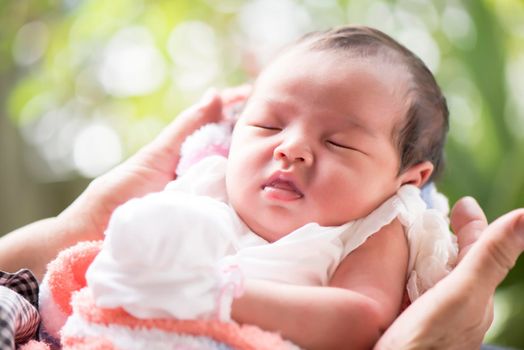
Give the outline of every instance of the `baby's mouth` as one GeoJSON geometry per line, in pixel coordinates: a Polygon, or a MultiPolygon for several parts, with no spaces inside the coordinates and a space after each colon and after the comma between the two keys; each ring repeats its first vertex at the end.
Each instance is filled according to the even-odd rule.
{"type": "Polygon", "coordinates": [[[294,182],[277,177],[270,180],[262,186],[262,190],[272,199],[288,201],[300,199],[304,196],[303,194],[294,183],[294,182]]]}

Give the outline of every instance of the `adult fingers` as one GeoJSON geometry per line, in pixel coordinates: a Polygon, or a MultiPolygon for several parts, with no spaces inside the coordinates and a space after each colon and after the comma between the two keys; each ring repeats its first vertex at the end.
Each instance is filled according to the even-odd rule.
{"type": "Polygon", "coordinates": [[[224,106],[224,120],[230,124],[234,125],[240,116],[245,106],[246,102],[250,95],[252,90],[252,86],[248,84],[244,84],[236,87],[228,88],[222,91],[220,95],[222,102],[224,106]]]}
{"type": "Polygon", "coordinates": [[[451,225],[453,231],[457,237],[459,248],[459,262],[469,250],[474,242],[479,238],[481,234],[488,225],[488,223],[483,211],[474,198],[470,197],[464,197],[459,200],[452,209],[450,217],[451,225]]]}
{"type": "Polygon", "coordinates": [[[182,112],[156,137],[151,144],[152,147],[167,148],[179,147],[181,142],[188,136],[204,124],[221,121],[222,115],[222,102],[216,90],[208,90],[199,102],[182,112]]]}
{"type": "Polygon", "coordinates": [[[480,285],[477,286],[488,292],[494,290],[506,276],[509,271],[514,265],[518,257],[524,250],[524,209],[517,209],[499,218],[488,226],[484,231],[476,243],[472,245],[468,252],[463,258],[462,262],[456,266],[456,270],[465,276],[468,276],[480,285]]]}
{"type": "Polygon", "coordinates": [[[247,99],[251,93],[253,89],[251,84],[244,84],[241,85],[224,89],[220,94],[223,103],[226,104],[236,103],[236,102],[247,99]]]}
{"type": "Polygon", "coordinates": [[[133,159],[134,164],[141,164],[144,166],[150,166],[166,174],[173,174],[179,159],[180,148],[185,139],[200,127],[206,124],[222,120],[222,102],[218,93],[214,90],[209,90],[198,103],[184,111],[157,136],[154,140],[139,151],[133,159]]]}

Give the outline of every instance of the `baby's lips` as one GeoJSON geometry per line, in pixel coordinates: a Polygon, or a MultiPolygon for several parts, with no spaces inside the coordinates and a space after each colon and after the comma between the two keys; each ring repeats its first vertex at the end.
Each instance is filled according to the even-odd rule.
{"type": "Polygon", "coordinates": [[[298,194],[302,196],[302,194],[300,190],[290,181],[278,180],[278,179],[266,185],[265,187],[271,187],[280,190],[292,192],[296,192],[298,194]]]}
{"type": "Polygon", "coordinates": [[[294,200],[302,198],[304,195],[303,193],[297,185],[291,175],[280,172],[276,172],[275,174],[270,177],[266,183],[262,186],[262,190],[266,193],[271,197],[275,199],[294,200]]]}

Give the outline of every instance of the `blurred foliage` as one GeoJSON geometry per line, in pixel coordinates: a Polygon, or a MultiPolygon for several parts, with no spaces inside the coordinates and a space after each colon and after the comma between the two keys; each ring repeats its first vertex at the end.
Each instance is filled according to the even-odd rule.
{"type": "MultiPolygon", "coordinates": [[[[56,214],[80,192],[88,180],[119,162],[149,140],[183,108],[196,100],[208,86],[223,87],[249,81],[279,47],[304,32],[347,23],[360,23],[378,27],[404,43],[423,58],[435,73],[448,99],[451,113],[451,129],[447,147],[447,169],[438,186],[453,202],[465,194],[476,197],[491,220],[513,208],[524,207],[524,78],[524,4],[521,0],[439,1],[417,0],[380,1],[350,0],[149,0],[5,0],[0,2],[0,140],[1,182],[0,217],[1,233],[43,216],[56,214]]],[[[520,261],[505,281],[497,296],[497,320],[489,341],[524,349],[524,333],[518,332],[524,323],[524,303],[520,297],[524,291],[524,263],[520,261]]]]}

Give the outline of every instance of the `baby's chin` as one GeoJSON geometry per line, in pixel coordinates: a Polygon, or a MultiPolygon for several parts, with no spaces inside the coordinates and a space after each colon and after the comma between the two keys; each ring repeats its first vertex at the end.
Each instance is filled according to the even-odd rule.
{"type": "Polygon", "coordinates": [[[302,224],[298,223],[279,223],[275,222],[262,224],[257,222],[245,222],[250,229],[252,231],[259,236],[270,243],[274,242],[286,236],[307,223],[302,224]]]}
{"type": "Polygon", "coordinates": [[[270,243],[277,241],[282,238],[290,234],[296,230],[308,224],[314,223],[314,221],[308,221],[306,222],[296,223],[288,222],[290,223],[274,222],[263,225],[258,225],[254,224],[253,226],[248,225],[249,228],[260,237],[270,243]]]}
{"type": "Polygon", "coordinates": [[[320,220],[301,218],[304,220],[300,220],[295,215],[294,220],[285,220],[281,217],[267,220],[261,220],[260,216],[254,216],[244,218],[240,215],[241,218],[251,231],[270,243],[274,242],[288,235],[294,231],[308,224],[316,223],[317,224],[324,227],[335,227],[343,225],[351,221],[355,220],[355,218],[349,218],[349,219],[337,217],[338,218],[329,217],[324,220],[320,220]]]}

